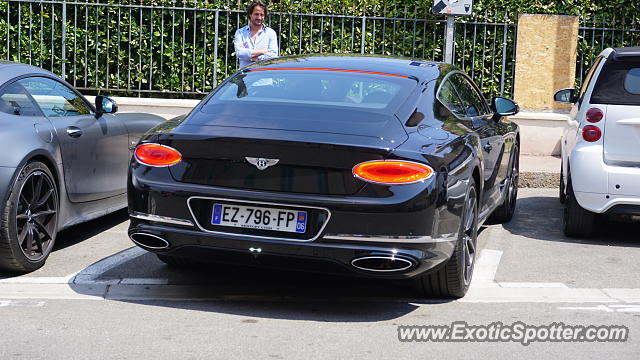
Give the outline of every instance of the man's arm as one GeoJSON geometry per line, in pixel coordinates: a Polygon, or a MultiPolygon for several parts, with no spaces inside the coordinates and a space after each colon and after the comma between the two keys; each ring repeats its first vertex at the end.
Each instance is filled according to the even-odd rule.
{"type": "Polygon", "coordinates": [[[234,37],[234,45],[236,56],[240,59],[246,60],[249,59],[255,55],[252,55],[252,50],[244,46],[242,38],[241,30],[237,30],[234,37]]]}
{"type": "Polygon", "coordinates": [[[265,53],[259,56],[258,57],[259,60],[265,60],[275,58],[279,56],[279,49],[277,40],[277,36],[276,32],[272,29],[269,29],[268,34],[268,48],[265,53]]]}

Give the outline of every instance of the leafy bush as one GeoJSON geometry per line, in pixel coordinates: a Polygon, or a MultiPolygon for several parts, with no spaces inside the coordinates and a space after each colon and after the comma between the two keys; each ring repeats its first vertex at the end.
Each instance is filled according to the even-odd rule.
{"type": "MultiPolygon", "coordinates": [[[[0,48],[0,58],[38,65],[61,75],[87,93],[102,93],[124,95],[176,97],[200,97],[237,69],[232,42],[235,29],[246,24],[245,1],[219,0],[99,0],[87,4],[43,3],[22,3],[0,0],[0,40],[7,44],[0,48]]],[[[271,0],[268,23],[279,35],[281,55],[336,52],[395,55],[443,61],[444,17],[431,13],[431,0],[271,0]],[[312,16],[303,14],[321,14],[338,16],[312,16]]],[[[487,96],[511,92],[514,66],[515,26],[518,12],[580,15],[582,25],[628,28],[639,19],[640,1],[626,0],[596,2],[589,0],[475,0],[473,17],[457,18],[455,62],[473,76],[482,87],[487,96]]],[[[577,75],[579,81],[591,61],[603,47],[637,44],[637,31],[602,31],[583,28],[580,33],[577,75]]]]}

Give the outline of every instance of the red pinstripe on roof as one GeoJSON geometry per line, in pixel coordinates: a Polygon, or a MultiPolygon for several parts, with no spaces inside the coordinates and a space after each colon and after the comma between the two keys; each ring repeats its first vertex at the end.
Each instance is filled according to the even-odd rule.
{"type": "Polygon", "coordinates": [[[270,68],[252,69],[246,70],[251,72],[256,71],[280,70],[294,70],[317,71],[325,71],[348,72],[369,74],[389,76],[405,78],[409,78],[411,77],[400,75],[387,73],[367,71],[355,70],[342,69],[322,68],[307,68],[299,67],[301,68],[295,67],[281,67],[279,68],[270,68]]]}

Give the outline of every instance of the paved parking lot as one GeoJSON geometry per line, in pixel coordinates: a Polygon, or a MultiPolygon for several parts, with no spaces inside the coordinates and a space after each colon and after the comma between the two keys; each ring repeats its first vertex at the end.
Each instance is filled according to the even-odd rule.
{"type": "MultiPolygon", "coordinates": [[[[640,244],[636,235],[638,224],[631,222],[618,222],[602,219],[599,223],[597,237],[581,240],[565,238],[561,230],[561,208],[554,189],[521,189],[516,215],[510,223],[503,225],[484,225],[478,240],[482,250],[474,277],[474,289],[492,287],[530,289],[564,288],[571,289],[640,289],[640,244]]],[[[214,266],[183,270],[170,269],[153,255],[133,246],[126,234],[128,223],[127,214],[123,211],[67,230],[59,235],[56,247],[45,267],[35,272],[20,276],[0,274],[0,284],[47,284],[64,283],[110,285],[176,285],[193,286],[206,285],[215,297],[234,295],[235,290],[247,295],[264,296],[268,295],[289,296],[312,294],[318,290],[329,296],[347,293],[351,295],[374,291],[380,281],[357,279],[311,274],[237,267],[214,266]],[[305,287],[308,278],[313,278],[313,286],[305,287]],[[226,288],[231,283],[234,291],[226,288]]],[[[382,281],[387,286],[402,287],[402,284],[382,281]]],[[[410,292],[398,290],[403,297],[411,296],[410,292]]],[[[463,301],[473,299],[475,292],[471,292],[463,301]]],[[[0,288],[0,298],[9,295],[0,288]]],[[[396,297],[396,294],[379,294],[385,297],[396,297]]]]}
{"type": "MultiPolygon", "coordinates": [[[[368,351],[378,357],[395,356],[401,358],[448,352],[452,358],[466,356],[471,349],[487,356],[500,356],[506,349],[521,350],[523,345],[486,343],[480,350],[477,344],[408,344],[397,341],[397,325],[446,324],[461,320],[477,324],[522,321],[534,324],[547,324],[557,321],[582,324],[621,324],[631,328],[627,343],[574,343],[529,345],[550,354],[574,352],[581,358],[596,358],[613,351],[622,358],[636,358],[638,348],[637,333],[640,329],[640,241],[637,236],[638,223],[601,221],[597,236],[586,241],[564,238],[561,231],[561,208],[554,189],[521,189],[515,217],[508,225],[485,225],[479,237],[481,256],[477,264],[472,288],[466,297],[457,301],[416,299],[406,285],[401,283],[249,268],[214,266],[179,271],[170,269],[152,255],[132,246],[126,235],[127,215],[122,212],[64,231],[44,268],[27,275],[0,274],[0,317],[4,326],[10,326],[13,336],[0,338],[0,355],[19,353],[30,358],[38,358],[38,347],[25,350],[18,341],[35,329],[51,335],[40,347],[62,337],[86,342],[75,350],[89,358],[95,349],[120,358],[144,353],[145,347],[131,338],[147,341],[162,340],[163,358],[174,358],[180,348],[185,358],[206,358],[215,350],[215,357],[229,357],[241,350],[248,358],[289,357],[282,349],[289,349],[300,356],[321,354],[325,357],[365,357],[368,351]],[[101,331],[109,334],[111,347],[101,343],[101,331]]],[[[44,357],[53,358],[68,356],[71,345],[63,345],[44,357]]]]}

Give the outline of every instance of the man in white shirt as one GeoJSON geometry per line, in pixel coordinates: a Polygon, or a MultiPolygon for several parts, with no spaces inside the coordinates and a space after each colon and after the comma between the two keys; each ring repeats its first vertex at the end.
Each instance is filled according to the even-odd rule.
{"type": "Polygon", "coordinates": [[[264,24],[264,20],[267,14],[267,5],[260,0],[253,0],[247,9],[247,13],[249,17],[249,25],[238,29],[235,34],[234,41],[235,53],[239,60],[240,69],[249,65],[255,62],[278,57],[279,51],[276,32],[264,24]]]}

